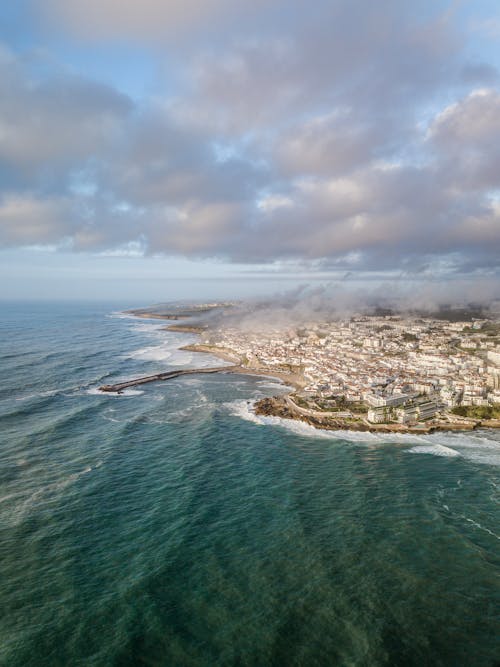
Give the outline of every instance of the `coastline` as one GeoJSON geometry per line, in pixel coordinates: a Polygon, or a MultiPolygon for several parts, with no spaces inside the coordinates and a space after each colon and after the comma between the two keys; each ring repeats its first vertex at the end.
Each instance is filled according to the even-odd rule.
{"type": "Polygon", "coordinates": [[[175,324],[163,327],[162,326],[162,330],[174,332],[185,333],[189,333],[200,334],[204,332],[205,328],[201,326],[191,325],[182,325],[180,324],[178,325],[175,324]]]}
{"type": "MultiPolygon", "coordinates": [[[[473,431],[480,428],[500,429],[500,419],[466,420],[458,422],[442,421],[421,422],[411,425],[394,423],[374,424],[369,422],[361,416],[353,416],[352,418],[338,417],[332,412],[322,412],[302,409],[290,399],[294,391],[302,389],[306,383],[305,378],[300,374],[266,368],[252,367],[244,365],[240,356],[232,350],[202,343],[194,343],[178,348],[181,350],[209,354],[228,362],[228,372],[239,374],[275,378],[291,389],[286,395],[260,399],[254,403],[255,415],[272,416],[306,423],[319,430],[339,430],[378,433],[418,434],[422,435],[442,432],[473,431]]],[[[206,329],[195,325],[171,325],[162,328],[167,331],[200,334],[206,329]]],[[[154,319],[174,319],[174,317],[161,315],[154,319]]],[[[135,315],[142,318],[149,315],[135,315]]]]}
{"type": "Polygon", "coordinates": [[[417,434],[422,435],[440,432],[472,431],[482,428],[496,429],[500,428],[500,420],[472,420],[468,422],[456,423],[444,421],[422,422],[412,425],[406,425],[393,423],[381,424],[372,424],[361,418],[348,419],[335,417],[327,413],[323,415],[317,414],[307,414],[294,404],[288,396],[280,397],[274,397],[261,399],[254,404],[255,415],[270,416],[299,421],[306,423],[320,430],[342,430],[363,432],[380,433],[417,434]]]}
{"type": "Polygon", "coordinates": [[[170,320],[176,320],[183,319],[182,317],[175,314],[164,314],[141,312],[136,312],[132,310],[128,311],[122,311],[127,315],[128,315],[142,319],[147,319],[170,320]]]}
{"type": "MultiPolygon", "coordinates": [[[[241,361],[240,357],[231,351],[223,348],[218,348],[210,345],[194,343],[179,348],[180,350],[187,351],[204,353],[213,355],[231,363],[240,365],[241,361]]],[[[166,327],[165,330],[172,330],[166,327]]]]}
{"type": "Polygon", "coordinates": [[[274,370],[264,368],[244,366],[240,357],[234,352],[226,348],[221,348],[204,344],[192,344],[178,348],[182,350],[211,354],[224,360],[237,365],[231,369],[232,373],[246,374],[256,376],[271,377],[279,380],[294,389],[301,389],[305,384],[304,378],[298,374],[289,373],[284,371],[274,370]]]}
{"type": "Polygon", "coordinates": [[[500,429],[500,420],[491,419],[487,420],[472,420],[461,422],[438,421],[428,422],[421,422],[414,425],[395,424],[372,424],[361,418],[350,419],[335,417],[333,413],[326,413],[308,414],[291,400],[290,395],[296,390],[303,388],[305,381],[301,375],[260,368],[253,368],[241,365],[241,358],[231,350],[203,344],[190,344],[179,349],[211,354],[224,360],[238,365],[232,367],[230,372],[256,376],[271,377],[279,380],[290,387],[291,391],[286,396],[275,396],[258,400],[254,404],[255,415],[272,416],[306,423],[320,430],[341,430],[362,432],[379,433],[417,434],[423,435],[441,432],[464,432],[473,431],[481,428],[500,429]]]}

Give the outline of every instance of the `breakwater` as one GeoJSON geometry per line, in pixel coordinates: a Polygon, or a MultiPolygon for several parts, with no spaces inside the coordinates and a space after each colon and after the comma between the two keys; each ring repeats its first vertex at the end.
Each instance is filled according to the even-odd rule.
{"type": "Polygon", "coordinates": [[[169,380],[184,375],[217,373],[224,372],[237,372],[238,366],[224,366],[198,369],[180,369],[152,375],[132,379],[113,384],[100,385],[99,390],[103,392],[113,392],[118,393],[128,388],[152,382],[169,380]]]}

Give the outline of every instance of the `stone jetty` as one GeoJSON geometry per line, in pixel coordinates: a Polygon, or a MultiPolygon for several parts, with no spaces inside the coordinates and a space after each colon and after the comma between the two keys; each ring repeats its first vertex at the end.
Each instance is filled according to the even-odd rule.
{"type": "Polygon", "coordinates": [[[103,392],[110,392],[119,393],[128,388],[152,382],[169,380],[184,375],[217,373],[226,372],[237,372],[241,369],[237,366],[224,366],[220,367],[212,367],[197,369],[180,369],[153,375],[141,377],[113,384],[100,385],[99,390],[103,392]]]}

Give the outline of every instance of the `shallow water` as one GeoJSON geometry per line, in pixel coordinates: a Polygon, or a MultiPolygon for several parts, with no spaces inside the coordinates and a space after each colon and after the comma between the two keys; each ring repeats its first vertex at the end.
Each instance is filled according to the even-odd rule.
{"type": "Polygon", "coordinates": [[[282,390],[269,379],[228,375],[184,377],[109,396],[97,393],[98,384],[178,366],[221,364],[213,357],[176,350],[195,337],[160,330],[161,324],[113,315],[113,306],[15,305],[4,306],[0,346],[3,382],[0,393],[1,448],[0,453],[0,609],[0,663],[11,666],[80,665],[495,665],[500,653],[498,636],[499,494],[500,439],[497,431],[419,436],[316,431],[303,423],[254,416],[250,401],[282,390]]]}

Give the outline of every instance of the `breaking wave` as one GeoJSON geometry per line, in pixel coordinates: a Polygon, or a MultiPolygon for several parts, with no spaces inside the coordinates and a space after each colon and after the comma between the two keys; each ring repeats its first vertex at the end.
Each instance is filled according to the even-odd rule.
{"type": "Polygon", "coordinates": [[[391,443],[411,446],[406,451],[412,454],[423,454],[451,458],[462,458],[476,463],[496,466],[500,466],[500,441],[496,432],[480,434],[462,433],[448,433],[444,432],[426,435],[374,433],[370,432],[343,430],[320,430],[302,421],[272,416],[264,416],[255,414],[253,403],[247,400],[238,400],[225,404],[230,414],[255,424],[281,427],[300,435],[308,437],[334,439],[355,443],[371,445],[375,444],[386,445],[391,443]]]}

